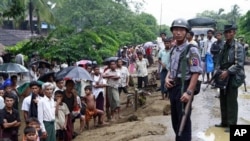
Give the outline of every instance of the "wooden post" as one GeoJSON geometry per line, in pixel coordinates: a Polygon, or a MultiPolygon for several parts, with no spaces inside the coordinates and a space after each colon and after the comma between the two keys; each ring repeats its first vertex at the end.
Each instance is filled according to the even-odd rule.
{"type": "Polygon", "coordinates": [[[136,87],[135,92],[134,101],[134,105],[135,111],[137,111],[138,105],[138,89],[136,87]]]}

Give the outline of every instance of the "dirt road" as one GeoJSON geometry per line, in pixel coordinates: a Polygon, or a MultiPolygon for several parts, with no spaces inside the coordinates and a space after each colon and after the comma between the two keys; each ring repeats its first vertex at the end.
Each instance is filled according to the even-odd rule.
{"type": "MultiPolygon", "coordinates": [[[[160,94],[155,92],[147,98],[147,102],[146,106],[141,107],[135,112],[131,107],[127,109],[123,108],[122,114],[124,118],[121,122],[114,123],[109,126],[92,129],[88,131],[86,130],[74,140],[79,141],[85,140],[88,141],[173,141],[175,137],[172,129],[170,116],[163,116],[162,111],[164,106],[169,104],[169,100],[160,100],[161,96],[160,94]],[[130,115],[136,115],[139,119],[136,121],[130,122],[127,120],[130,115]]],[[[192,137],[192,141],[229,141],[229,134],[224,132],[224,128],[218,128],[214,127],[215,124],[220,123],[220,116],[219,99],[215,97],[217,90],[208,88],[205,92],[201,90],[201,93],[194,98],[192,109],[192,131],[193,129],[192,137]]],[[[244,92],[243,86],[239,88],[239,95],[238,99],[239,107],[238,124],[250,124],[250,110],[249,112],[250,104],[250,92],[244,92]]],[[[250,91],[250,77],[248,76],[246,80],[247,84],[248,91],[250,91]]],[[[245,66],[246,73],[250,71],[250,66],[245,66]]],[[[202,88],[206,87],[203,83],[202,88]]]]}

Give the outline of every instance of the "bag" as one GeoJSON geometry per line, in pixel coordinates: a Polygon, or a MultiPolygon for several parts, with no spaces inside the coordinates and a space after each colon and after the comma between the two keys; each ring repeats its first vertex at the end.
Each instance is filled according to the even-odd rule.
{"type": "Polygon", "coordinates": [[[196,84],[195,90],[194,91],[194,95],[195,95],[199,94],[201,86],[201,82],[202,83],[199,79],[196,84]]]}
{"type": "Polygon", "coordinates": [[[241,72],[231,76],[231,85],[233,88],[237,88],[241,86],[245,81],[245,77],[246,77],[243,70],[241,72]]]}
{"type": "Polygon", "coordinates": [[[207,73],[212,72],[213,72],[214,68],[214,64],[211,54],[206,54],[205,60],[206,62],[206,71],[207,73]]]}
{"type": "Polygon", "coordinates": [[[229,81],[229,77],[225,78],[226,79],[221,79],[220,76],[222,72],[221,70],[217,70],[216,72],[215,70],[215,73],[213,77],[214,77],[214,80],[212,85],[216,87],[216,88],[225,89],[226,89],[227,86],[229,81]]]}

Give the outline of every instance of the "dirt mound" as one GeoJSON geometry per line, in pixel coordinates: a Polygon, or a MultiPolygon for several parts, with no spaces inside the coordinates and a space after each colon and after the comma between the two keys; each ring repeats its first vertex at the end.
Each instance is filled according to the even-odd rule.
{"type": "Polygon", "coordinates": [[[129,122],[118,124],[112,125],[109,127],[105,128],[101,128],[93,130],[83,132],[82,134],[75,139],[75,141],[81,141],[84,137],[84,140],[99,141],[99,140],[106,141],[128,141],[139,138],[144,136],[157,135],[162,135],[165,133],[166,127],[165,127],[162,125],[155,125],[141,121],[137,121],[135,122],[129,122]]]}

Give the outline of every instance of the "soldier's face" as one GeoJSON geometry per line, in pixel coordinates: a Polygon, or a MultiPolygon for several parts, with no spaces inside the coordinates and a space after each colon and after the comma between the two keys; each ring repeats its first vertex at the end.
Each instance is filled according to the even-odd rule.
{"type": "Polygon", "coordinates": [[[232,40],[233,39],[235,35],[235,31],[233,30],[228,30],[230,31],[225,31],[224,34],[226,40],[232,40]]]}
{"type": "Polygon", "coordinates": [[[174,27],[172,31],[174,39],[177,41],[183,41],[185,39],[187,32],[185,28],[179,27],[175,27],[175,29],[174,27]]]}

